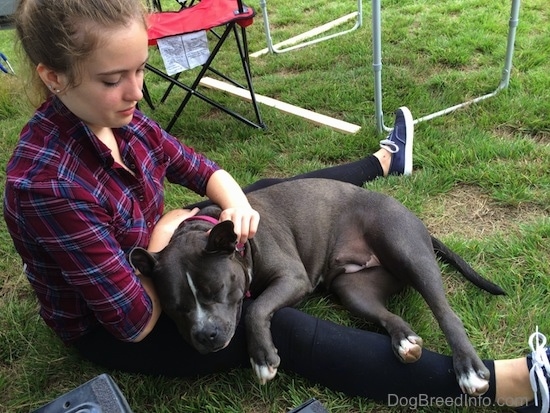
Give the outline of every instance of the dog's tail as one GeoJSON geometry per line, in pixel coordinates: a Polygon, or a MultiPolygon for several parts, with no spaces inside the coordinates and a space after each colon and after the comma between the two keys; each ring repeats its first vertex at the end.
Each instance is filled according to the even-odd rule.
{"type": "Polygon", "coordinates": [[[442,260],[445,263],[450,265],[460,272],[464,277],[478,287],[494,295],[506,295],[505,291],[499,286],[484,278],[475,271],[465,260],[455,253],[442,242],[436,238],[432,236],[432,243],[436,256],[442,260]]]}

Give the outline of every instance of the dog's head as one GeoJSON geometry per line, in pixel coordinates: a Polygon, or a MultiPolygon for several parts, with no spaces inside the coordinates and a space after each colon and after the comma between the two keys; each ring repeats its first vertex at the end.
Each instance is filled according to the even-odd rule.
{"type": "Polygon", "coordinates": [[[202,354],[218,351],[226,347],[233,336],[241,314],[242,304],[251,280],[251,271],[246,254],[236,248],[236,238],[231,221],[225,221],[216,225],[209,231],[202,224],[185,222],[177,229],[168,246],[158,253],[150,253],[138,247],[130,252],[130,263],[144,275],[152,278],[164,312],[176,323],[179,331],[186,340],[202,354]]]}

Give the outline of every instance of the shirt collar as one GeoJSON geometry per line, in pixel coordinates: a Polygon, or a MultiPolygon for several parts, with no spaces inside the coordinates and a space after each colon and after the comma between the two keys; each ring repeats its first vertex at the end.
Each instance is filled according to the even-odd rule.
{"type": "MultiPolygon", "coordinates": [[[[99,156],[103,161],[105,166],[112,166],[114,162],[110,149],[100,141],[88,126],[88,125],[67,108],[65,104],[55,95],[51,95],[48,99],[47,103],[54,109],[57,117],[55,121],[66,134],[68,139],[85,139],[89,141],[99,156]]],[[[128,127],[124,127],[115,129],[112,131],[119,137],[125,138],[128,127]]]]}

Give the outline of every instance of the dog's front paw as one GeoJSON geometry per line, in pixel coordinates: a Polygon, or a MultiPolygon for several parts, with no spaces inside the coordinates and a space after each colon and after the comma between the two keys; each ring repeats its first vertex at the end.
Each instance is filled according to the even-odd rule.
{"type": "Polygon", "coordinates": [[[417,336],[410,335],[405,338],[401,339],[397,348],[397,353],[400,359],[405,363],[412,363],[417,361],[421,357],[422,351],[423,339],[417,336]]]}
{"type": "Polygon", "coordinates": [[[277,367],[270,365],[264,364],[260,365],[255,363],[251,357],[251,363],[254,371],[260,383],[260,384],[264,385],[275,377],[277,373],[277,367]]]}
{"type": "Polygon", "coordinates": [[[471,396],[480,396],[487,392],[489,385],[489,381],[487,376],[484,371],[480,372],[477,372],[473,370],[469,370],[467,374],[463,374],[458,377],[458,382],[462,391],[467,394],[471,396]]]}
{"type": "Polygon", "coordinates": [[[250,360],[254,371],[261,385],[265,384],[276,376],[277,372],[280,362],[280,357],[275,353],[256,359],[251,356],[250,360]]]}
{"type": "MultiPolygon", "coordinates": [[[[278,355],[278,351],[273,342],[269,329],[264,331],[262,324],[260,327],[254,325],[255,320],[260,320],[263,318],[257,316],[247,319],[248,347],[248,353],[253,370],[258,379],[261,384],[265,384],[276,376],[281,359],[278,355]]],[[[247,316],[252,315],[252,309],[249,308],[247,316]]]]}
{"type": "Polygon", "coordinates": [[[458,350],[453,353],[453,359],[454,369],[456,373],[457,381],[463,393],[473,396],[480,396],[487,392],[489,388],[490,371],[487,368],[475,353],[472,355],[466,356],[458,350]]]}

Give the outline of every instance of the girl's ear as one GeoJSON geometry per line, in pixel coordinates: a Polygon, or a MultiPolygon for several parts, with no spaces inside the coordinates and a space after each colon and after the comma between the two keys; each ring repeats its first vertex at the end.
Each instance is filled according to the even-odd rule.
{"type": "Polygon", "coordinates": [[[65,81],[65,76],[52,69],[41,63],[40,62],[37,66],[36,70],[39,76],[47,87],[53,92],[59,92],[66,86],[65,81]]]}

